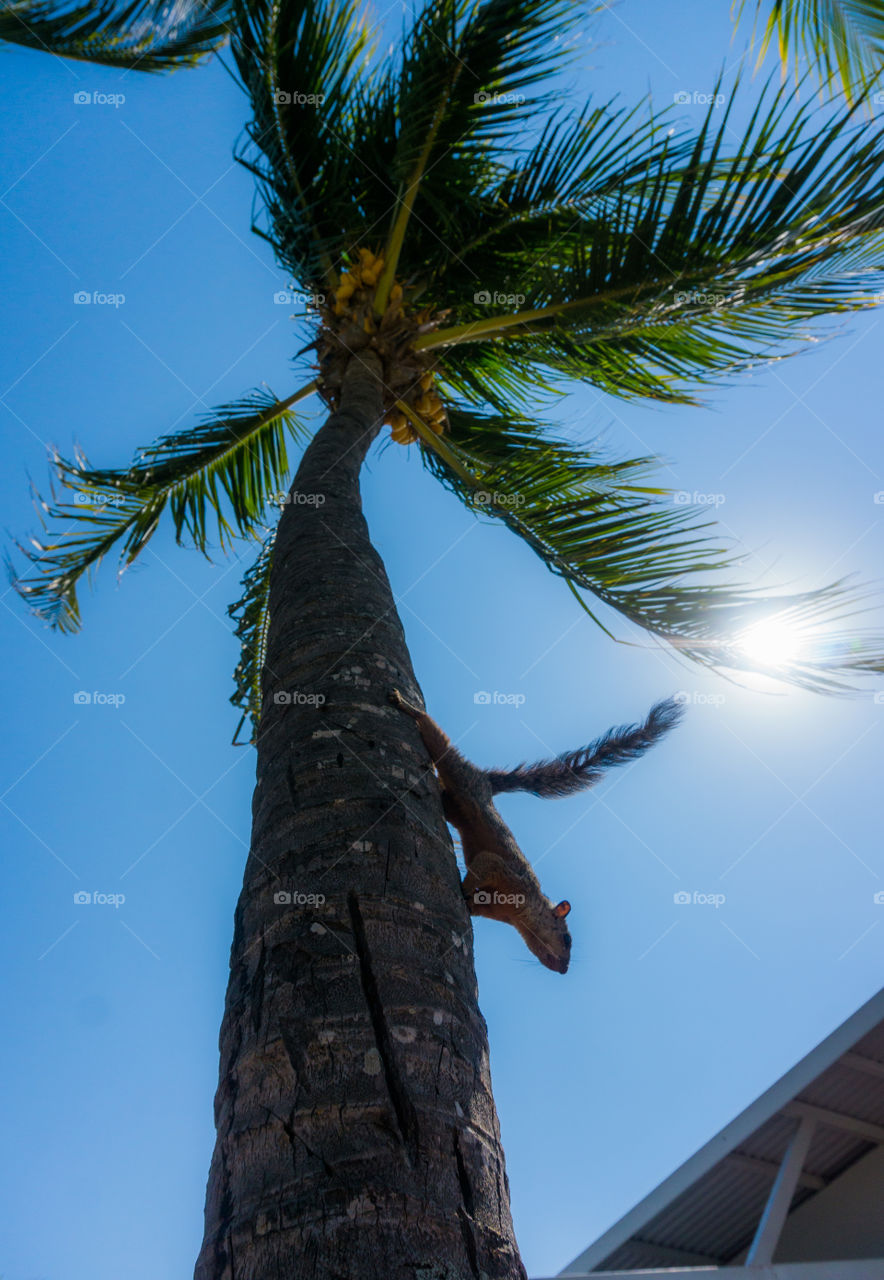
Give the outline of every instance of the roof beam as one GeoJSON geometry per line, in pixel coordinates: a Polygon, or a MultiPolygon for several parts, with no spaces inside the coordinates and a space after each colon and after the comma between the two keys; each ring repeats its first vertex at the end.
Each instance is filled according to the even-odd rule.
{"type": "MultiPolygon", "coordinates": [[[[724,1159],[729,1162],[737,1163],[765,1175],[773,1181],[781,1167],[779,1163],[739,1151],[728,1152],[724,1159]]],[[[815,1191],[821,1191],[827,1184],[826,1179],[802,1169],[799,1176],[797,1186],[815,1191]]]]}
{"type": "Polygon", "coordinates": [[[854,1069],[879,1077],[884,1078],[884,1063],[852,1051],[843,1054],[840,1063],[854,1069]]]}
{"type": "Polygon", "coordinates": [[[782,1114],[798,1118],[807,1118],[816,1120],[825,1125],[853,1133],[875,1144],[884,1145],[884,1127],[846,1114],[800,1101],[794,1101],[782,1108],[782,1114]]]}
{"type": "Polygon", "coordinates": [[[817,1123],[815,1118],[803,1114],[790,1141],[746,1257],[746,1267],[770,1265],[798,1183],[798,1179],[811,1144],[817,1123]]]}

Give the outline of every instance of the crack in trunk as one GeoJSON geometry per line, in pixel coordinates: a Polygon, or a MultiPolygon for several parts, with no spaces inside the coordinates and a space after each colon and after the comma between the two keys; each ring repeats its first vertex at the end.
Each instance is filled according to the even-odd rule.
{"type": "Polygon", "coordinates": [[[472,1187],[461,1147],[459,1129],[455,1126],[453,1130],[453,1146],[459,1187],[461,1192],[462,1206],[458,1208],[458,1217],[471,1268],[476,1280],[480,1280],[481,1273],[476,1245],[474,1226],[475,1207],[472,1187]]]}
{"type": "Polygon", "coordinates": [[[348,894],[348,906],[360,969],[362,987],[368,1007],[376,1045],[380,1058],[389,1096],[394,1110],[400,1135],[409,1163],[413,1162],[419,1142],[418,1124],[416,1111],[403,1082],[396,1060],[391,1037],[372,964],[365,926],[356,892],[348,894]]]}

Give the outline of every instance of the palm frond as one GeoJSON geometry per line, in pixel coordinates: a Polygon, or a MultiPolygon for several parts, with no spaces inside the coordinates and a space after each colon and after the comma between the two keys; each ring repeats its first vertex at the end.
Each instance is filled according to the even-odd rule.
{"type": "Polygon", "coordinates": [[[257,558],[246,572],[242,580],[243,595],[227,611],[237,624],[235,634],[241,643],[240,658],[234,674],[235,690],[229,700],[243,713],[232,738],[235,745],[240,745],[239,735],[244,723],[251,722],[251,733],[246,742],[255,743],[260,718],[262,701],[262,677],[270,622],[269,607],[270,580],[276,533],[275,527],[265,539],[257,558]]]}
{"type": "Polygon", "coordinates": [[[555,261],[584,240],[583,223],[594,211],[604,215],[608,200],[643,183],[650,167],[665,161],[672,170],[690,156],[690,140],[672,126],[669,112],[643,114],[642,106],[626,111],[610,102],[594,108],[589,102],[579,113],[559,110],[539,114],[537,140],[530,148],[523,148],[517,134],[508,139],[506,163],[500,165],[483,197],[458,218],[458,250],[454,255],[422,228],[413,228],[411,253],[422,253],[427,273],[452,297],[466,297],[494,286],[501,278],[519,274],[520,265],[534,257],[552,257],[555,261]]]}
{"type": "Polygon", "coordinates": [[[735,152],[727,156],[728,110],[713,132],[713,106],[686,163],[658,149],[642,180],[612,194],[585,217],[578,213],[573,220],[580,233],[541,253],[536,245],[496,261],[507,273],[491,278],[488,263],[463,252],[461,269],[472,269],[498,296],[522,298],[518,306],[488,307],[488,293],[456,301],[452,325],[417,339],[417,348],[440,348],[440,363],[463,382],[478,344],[492,343],[555,374],[582,378],[614,394],[691,402],[690,387],[794,350],[815,332],[807,326],[815,318],[873,306],[880,300],[884,241],[884,190],[880,184],[884,139],[879,131],[854,127],[854,110],[846,108],[824,122],[813,120],[813,108],[791,109],[791,93],[782,88],[759,107],[735,152]]]}
{"type": "Polygon", "coordinates": [[[686,659],[712,669],[763,672],[800,687],[821,692],[848,692],[851,677],[884,669],[884,648],[880,639],[847,624],[859,608],[862,595],[839,582],[812,592],[772,595],[721,580],[739,560],[703,531],[712,526],[694,508],[674,503],[672,492],[649,482],[655,460],[644,458],[615,461],[549,436],[543,423],[528,420],[512,421],[449,406],[450,431],[444,443],[449,459],[433,448],[429,434],[421,451],[426,467],[471,508],[500,519],[531,547],[552,572],[564,578],[590,617],[611,634],[585,601],[583,591],[686,659]],[[800,653],[772,665],[759,658],[746,638],[759,623],[787,627],[800,637],[800,653]]]}
{"type": "Polygon", "coordinates": [[[305,284],[331,286],[342,257],[369,237],[369,245],[378,249],[400,213],[418,197],[420,205],[401,274],[426,270],[426,244],[431,241],[436,256],[447,231],[459,231],[510,167],[513,129],[535,111],[540,99],[529,100],[528,91],[561,62],[574,4],[566,0],[428,0],[414,15],[400,50],[379,61],[371,58],[371,42],[355,0],[240,0],[233,51],[255,112],[249,135],[263,159],[242,158],[258,176],[271,227],[266,234],[286,268],[305,284]]]}
{"type": "Polygon", "coordinates": [[[502,169],[505,152],[520,122],[528,121],[548,99],[531,93],[567,56],[566,35],[574,29],[572,0],[427,0],[403,42],[401,66],[387,77],[387,93],[399,128],[386,167],[395,187],[397,205],[387,245],[387,276],[401,257],[402,275],[427,270],[426,232],[435,237],[436,257],[441,241],[462,235],[471,210],[483,205],[489,184],[502,169]],[[423,234],[410,235],[403,245],[403,230],[417,200],[423,234]]]}
{"type": "Polygon", "coordinates": [[[98,4],[72,4],[63,0],[7,0],[0,11],[0,40],[60,56],[131,70],[157,72],[195,64],[224,44],[229,33],[230,6],[226,0],[130,0],[129,4],[106,0],[98,4]]]}
{"type": "MultiPolygon", "coordinates": [[[[775,39],[784,72],[797,66],[802,57],[816,69],[823,80],[839,87],[849,99],[865,90],[880,77],[884,52],[884,3],[880,0],[755,0],[753,37],[757,36],[760,62],[775,39]]],[[[746,0],[740,0],[734,7],[734,18],[738,21],[747,9],[746,0]]]]}
{"type": "Polygon", "coordinates": [[[474,406],[489,406],[504,419],[519,420],[533,409],[536,413],[539,403],[562,394],[561,378],[558,385],[541,375],[535,362],[517,351],[513,352],[499,344],[479,344],[470,349],[456,347],[444,350],[434,366],[440,386],[474,406]]]}
{"type": "Polygon", "coordinates": [[[239,74],[252,102],[253,119],[247,130],[253,147],[238,158],[257,176],[270,223],[268,237],[279,258],[296,279],[323,292],[334,287],[339,255],[351,242],[347,233],[358,223],[359,191],[352,186],[355,150],[359,145],[358,105],[372,96],[363,92],[367,79],[366,60],[372,41],[370,27],[361,17],[359,0],[233,0],[236,24],[232,50],[239,74]]]}
{"type": "Polygon", "coordinates": [[[491,144],[509,140],[517,125],[528,117],[528,93],[563,63],[567,53],[566,36],[574,29],[572,0],[427,0],[405,40],[398,79],[397,114],[401,126],[391,172],[398,181],[407,183],[424,154],[428,138],[433,139],[424,167],[427,192],[445,190],[430,176],[455,148],[460,159],[482,155],[491,144]]]}
{"type": "Polygon", "coordinates": [[[205,554],[213,528],[223,549],[234,537],[254,536],[269,503],[286,488],[289,466],[284,437],[305,438],[305,429],[292,412],[290,405],[312,391],[312,385],[282,402],[269,392],[261,390],[219,409],[205,421],[192,429],[161,437],[138,454],[129,469],[94,470],[80,454],[72,463],[56,454],[53,460],[56,477],[65,489],[74,493],[74,499],[40,503],[44,525],[64,526],[32,541],[33,549],[21,547],[38,573],[16,580],[16,588],[37,615],[62,631],[78,630],[80,620],[77,588],[84,575],[88,578],[106,554],[119,543],[121,572],[141,554],[168,506],[179,543],[186,533],[205,554]]]}

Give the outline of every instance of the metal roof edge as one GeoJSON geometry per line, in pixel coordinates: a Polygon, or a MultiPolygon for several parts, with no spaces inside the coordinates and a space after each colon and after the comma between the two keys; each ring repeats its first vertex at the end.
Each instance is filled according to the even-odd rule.
{"type": "MultiPolygon", "coordinates": [[[[884,1280],[884,1258],[823,1260],[795,1263],[770,1264],[752,1268],[752,1280],[884,1280]]],[[[745,1268],[727,1266],[723,1268],[711,1267],[664,1268],[643,1269],[620,1272],[595,1272],[600,1280],[745,1280],[747,1273],[745,1268]]],[[[558,1280],[582,1280],[586,1273],[569,1273],[560,1273],[558,1280]]]]}
{"type": "Polygon", "coordinates": [[[882,988],[754,1101],[587,1248],[557,1274],[564,1276],[574,1273],[586,1275],[672,1201],[768,1119],[880,1022],[884,1019],[884,988],[882,988]]]}

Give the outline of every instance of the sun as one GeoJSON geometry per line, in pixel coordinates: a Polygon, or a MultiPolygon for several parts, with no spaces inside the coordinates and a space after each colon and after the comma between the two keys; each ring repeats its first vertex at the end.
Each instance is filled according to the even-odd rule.
{"type": "Polygon", "coordinates": [[[750,626],[738,639],[737,646],[746,657],[762,665],[770,667],[786,665],[797,660],[801,655],[804,645],[802,635],[796,627],[786,622],[775,620],[764,620],[750,626]]]}

